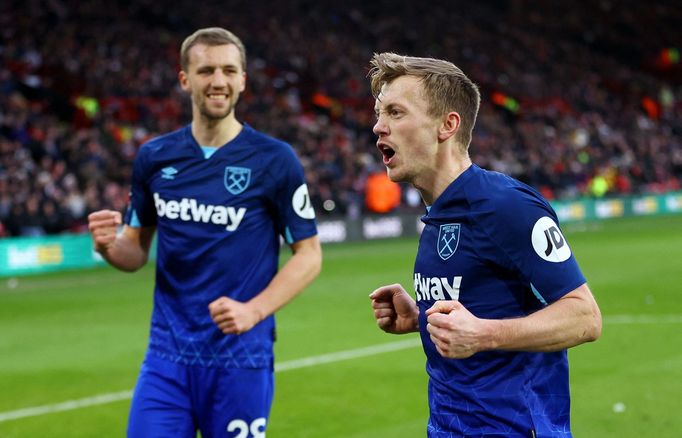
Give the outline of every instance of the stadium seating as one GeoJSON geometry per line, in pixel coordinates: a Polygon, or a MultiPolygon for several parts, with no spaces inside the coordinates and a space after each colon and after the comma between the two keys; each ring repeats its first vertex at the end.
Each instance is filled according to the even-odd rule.
{"type": "MultiPolygon", "coordinates": [[[[125,209],[132,162],[139,146],[150,137],[179,127],[190,120],[190,104],[177,85],[178,48],[183,38],[198,27],[218,25],[231,29],[244,40],[248,53],[248,86],[237,109],[238,118],[295,146],[305,165],[312,197],[319,215],[353,215],[365,213],[365,188],[368,175],[381,166],[371,129],[374,122],[373,103],[366,78],[368,62],[373,52],[386,51],[447,58],[460,66],[480,86],[484,100],[470,150],[472,159],[483,167],[502,171],[534,186],[550,199],[679,190],[682,183],[682,68],[680,62],[682,9],[673,2],[578,2],[485,1],[369,2],[357,0],[323,2],[262,0],[236,3],[226,10],[225,2],[144,2],[53,0],[35,8],[32,2],[8,0],[0,10],[0,235],[21,236],[84,231],[88,212],[102,208],[125,209]]],[[[420,209],[404,201],[398,209],[420,209]]]]}

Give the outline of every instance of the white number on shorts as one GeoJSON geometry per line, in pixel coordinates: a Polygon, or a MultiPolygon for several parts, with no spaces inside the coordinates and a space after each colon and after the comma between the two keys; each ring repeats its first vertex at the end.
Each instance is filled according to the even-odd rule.
{"type": "Polygon", "coordinates": [[[238,434],[232,438],[249,438],[249,432],[251,433],[250,437],[255,438],[265,438],[265,434],[266,418],[262,417],[256,419],[251,423],[250,428],[246,421],[239,419],[232,420],[227,427],[227,432],[231,432],[238,431],[238,434]]]}
{"type": "Polygon", "coordinates": [[[239,433],[233,438],[247,438],[248,432],[248,424],[244,421],[239,419],[235,419],[230,422],[227,427],[227,432],[234,432],[235,430],[239,430],[239,433]]]}

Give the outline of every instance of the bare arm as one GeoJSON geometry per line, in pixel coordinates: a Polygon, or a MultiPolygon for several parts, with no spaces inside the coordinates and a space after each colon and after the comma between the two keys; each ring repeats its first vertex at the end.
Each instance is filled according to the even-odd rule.
{"type": "Polygon", "coordinates": [[[209,305],[209,311],[213,320],[224,333],[242,333],[249,330],[255,325],[287,304],[307,286],[321,271],[322,253],[318,236],[314,236],[291,244],[293,255],[282,267],[263,291],[246,303],[242,303],[226,297],[218,298],[209,305]]]}
{"type": "Polygon", "coordinates": [[[133,272],[140,268],[147,262],[149,251],[155,230],[155,227],[136,227],[124,226],[122,232],[117,234],[117,228],[122,222],[121,214],[115,211],[107,210],[101,210],[88,215],[88,226],[95,246],[95,250],[100,253],[107,262],[118,269],[128,272],[133,272]]]}
{"type": "Polygon", "coordinates": [[[602,323],[600,310],[587,284],[583,284],[547,307],[525,317],[499,320],[481,319],[475,317],[457,301],[443,301],[435,303],[433,307],[427,311],[428,319],[427,329],[439,352],[445,357],[460,358],[468,357],[479,351],[490,350],[500,350],[550,352],[561,350],[596,340],[600,336],[602,323]]]}
{"type": "Polygon", "coordinates": [[[497,320],[493,326],[493,334],[494,344],[492,348],[510,350],[539,351],[557,351],[579,345],[583,343],[595,341],[600,336],[602,324],[600,310],[587,284],[583,284],[554,303],[539,311],[524,318],[503,320],[497,320]]]}

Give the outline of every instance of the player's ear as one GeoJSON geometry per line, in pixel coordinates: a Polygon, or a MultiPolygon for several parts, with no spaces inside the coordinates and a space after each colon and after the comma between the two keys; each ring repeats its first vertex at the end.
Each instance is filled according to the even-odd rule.
{"type": "Polygon", "coordinates": [[[245,86],[247,78],[247,74],[248,73],[244,72],[242,74],[241,86],[240,87],[240,92],[242,92],[245,90],[245,86]]]}
{"type": "Polygon", "coordinates": [[[188,80],[187,75],[183,70],[180,70],[178,74],[178,79],[181,87],[184,91],[188,91],[189,89],[189,84],[188,80]]]}
{"type": "Polygon", "coordinates": [[[444,141],[456,134],[460,126],[461,120],[459,113],[452,111],[445,115],[442,119],[442,123],[439,127],[438,136],[439,141],[444,141]]]}

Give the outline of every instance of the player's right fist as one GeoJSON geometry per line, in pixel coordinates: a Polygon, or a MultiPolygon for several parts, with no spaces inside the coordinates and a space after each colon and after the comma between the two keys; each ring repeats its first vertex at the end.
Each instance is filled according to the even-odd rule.
{"type": "Polygon", "coordinates": [[[88,227],[94,243],[95,250],[101,253],[107,250],[112,245],[116,238],[118,227],[122,222],[122,217],[120,212],[111,210],[102,210],[91,213],[88,217],[88,227]]]}
{"type": "Polygon", "coordinates": [[[398,334],[413,332],[418,330],[418,319],[419,311],[415,302],[404,289],[400,284],[394,284],[381,287],[372,292],[369,297],[372,301],[372,306],[377,324],[381,329],[389,333],[398,334]]]}

